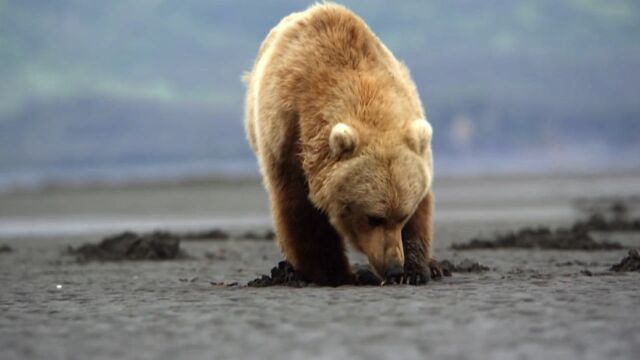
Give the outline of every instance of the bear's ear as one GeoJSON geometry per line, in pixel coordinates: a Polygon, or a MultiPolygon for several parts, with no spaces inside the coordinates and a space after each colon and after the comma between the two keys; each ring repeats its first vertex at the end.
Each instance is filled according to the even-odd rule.
{"type": "Polygon", "coordinates": [[[357,134],[353,128],[343,123],[338,123],[332,128],[329,140],[331,155],[335,159],[352,154],[358,146],[358,138],[357,134]]]}
{"type": "Polygon", "coordinates": [[[409,133],[407,136],[407,141],[410,148],[419,154],[424,154],[428,147],[432,137],[433,130],[429,122],[425,119],[419,119],[412,122],[409,129],[409,133]]]}

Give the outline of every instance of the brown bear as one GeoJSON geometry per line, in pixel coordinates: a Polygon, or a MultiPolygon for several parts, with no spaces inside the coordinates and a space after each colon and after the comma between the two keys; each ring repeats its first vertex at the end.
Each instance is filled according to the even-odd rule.
{"type": "Polygon", "coordinates": [[[284,256],[303,277],[318,284],[337,285],[352,283],[354,279],[345,252],[345,244],[349,243],[368,257],[372,270],[382,279],[418,284],[426,282],[430,277],[433,200],[432,190],[433,168],[431,146],[432,129],[427,121],[415,86],[405,66],[397,60],[361,19],[343,6],[326,3],[313,5],[305,11],[288,15],[270,32],[262,44],[253,68],[244,78],[247,85],[245,125],[248,139],[258,159],[265,186],[269,194],[278,242],[284,256]]]}

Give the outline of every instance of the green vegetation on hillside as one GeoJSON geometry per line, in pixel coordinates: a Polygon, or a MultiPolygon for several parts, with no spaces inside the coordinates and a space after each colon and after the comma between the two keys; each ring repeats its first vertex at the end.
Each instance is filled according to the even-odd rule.
{"type": "MultiPolygon", "coordinates": [[[[249,69],[261,40],[283,15],[306,8],[300,1],[167,1],[1,0],[0,7],[0,167],[61,162],[79,157],[87,161],[115,160],[135,156],[203,157],[247,155],[240,124],[244,88],[239,80],[242,71],[249,69]],[[106,129],[120,128],[125,139],[142,139],[168,133],[192,134],[190,129],[199,129],[189,146],[147,146],[118,138],[118,150],[104,149],[109,144],[96,145],[106,129]],[[224,149],[218,138],[224,133],[224,149]],[[103,113],[95,115],[96,103],[103,113]]],[[[448,134],[453,119],[463,116],[473,121],[476,136],[470,146],[487,146],[504,137],[504,123],[511,124],[508,146],[534,146],[574,136],[573,132],[608,143],[638,144],[640,136],[629,131],[638,129],[640,85],[640,2],[631,0],[431,1],[373,1],[345,1],[346,5],[362,16],[382,39],[411,68],[432,121],[441,133],[448,134]]],[[[455,147],[450,138],[441,136],[435,146],[448,151],[455,147]]]]}

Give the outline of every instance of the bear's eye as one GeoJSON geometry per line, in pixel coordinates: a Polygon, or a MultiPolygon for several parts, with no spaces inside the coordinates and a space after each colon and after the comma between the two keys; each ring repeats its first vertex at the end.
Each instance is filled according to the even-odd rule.
{"type": "Polygon", "coordinates": [[[377,216],[367,216],[367,218],[368,222],[371,227],[377,227],[382,225],[386,222],[385,218],[377,216]]]}

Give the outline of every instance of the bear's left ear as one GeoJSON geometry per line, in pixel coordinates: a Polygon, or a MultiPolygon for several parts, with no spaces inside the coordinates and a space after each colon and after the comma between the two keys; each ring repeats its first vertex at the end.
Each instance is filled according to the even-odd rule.
{"type": "Polygon", "coordinates": [[[419,154],[424,154],[428,147],[432,137],[433,130],[429,122],[425,119],[419,119],[412,122],[409,128],[409,132],[407,135],[407,141],[410,148],[419,154]]]}
{"type": "Polygon", "coordinates": [[[343,123],[338,123],[332,128],[329,140],[331,155],[333,158],[337,159],[343,156],[349,155],[354,152],[358,144],[358,136],[355,130],[351,127],[343,123]]]}

